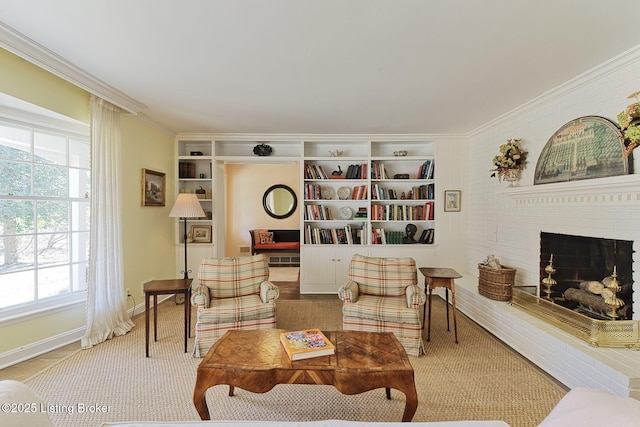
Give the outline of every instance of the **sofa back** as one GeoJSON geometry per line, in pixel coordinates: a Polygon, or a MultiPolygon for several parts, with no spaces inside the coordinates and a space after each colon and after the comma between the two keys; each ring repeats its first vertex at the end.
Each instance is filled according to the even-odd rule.
{"type": "Polygon", "coordinates": [[[411,258],[377,257],[367,257],[356,253],[351,260],[349,268],[349,279],[358,283],[360,293],[379,296],[399,296],[404,295],[407,286],[417,284],[417,269],[415,260],[411,258]]]}
{"type": "Polygon", "coordinates": [[[260,236],[262,232],[272,233],[272,242],[300,242],[300,229],[253,229],[253,230],[249,230],[252,242],[252,246],[262,243],[260,236]]]}
{"type": "Polygon", "coordinates": [[[260,284],[264,281],[268,280],[269,275],[268,262],[264,254],[252,255],[254,256],[244,257],[208,258],[202,260],[198,276],[201,285],[208,286],[211,298],[228,298],[256,294],[260,292],[260,284]]]}

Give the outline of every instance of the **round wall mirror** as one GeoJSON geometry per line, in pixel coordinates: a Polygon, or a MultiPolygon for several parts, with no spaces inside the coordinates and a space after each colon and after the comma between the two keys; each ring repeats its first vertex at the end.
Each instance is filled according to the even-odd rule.
{"type": "Polygon", "coordinates": [[[293,214],[297,207],[297,198],[295,193],[288,185],[278,184],[270,187],[266,190],[263,196],[263,206],[267,214],[274,218],[279,219],[287,218],[293,214]]]}

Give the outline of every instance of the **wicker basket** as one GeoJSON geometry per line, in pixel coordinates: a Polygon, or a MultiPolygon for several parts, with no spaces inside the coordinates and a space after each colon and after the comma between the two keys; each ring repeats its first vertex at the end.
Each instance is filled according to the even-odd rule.
{"type": "Polygon", "coordinates": [[[480,294],[488,298],[499,301],[507,301],[511,300],[514,281],[515,277],[516,269],[504,266],[500,269],[495,269],[478,263],[479,275],[479,279],[478,290],[480,294]]]}

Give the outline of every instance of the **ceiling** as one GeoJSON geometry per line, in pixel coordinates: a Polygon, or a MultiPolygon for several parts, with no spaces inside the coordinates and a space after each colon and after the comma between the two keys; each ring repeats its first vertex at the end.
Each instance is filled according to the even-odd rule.
{"type": "Polygon", "coordinates": [[[369,0],[133,0],[88,1],[84,0],[0,0],[0,21],[145,106],[140,113],[172,132],[234,133],[315,133],[346,134],[466,133],[635,46],[640,45],[640,0],[369,0]]]}

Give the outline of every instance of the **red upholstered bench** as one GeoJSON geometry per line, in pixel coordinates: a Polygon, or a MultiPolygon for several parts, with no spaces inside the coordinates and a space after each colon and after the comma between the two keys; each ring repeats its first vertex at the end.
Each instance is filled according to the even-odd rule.
{"type": "Polygon", "coordinates": [[[300,248],[300,230],[255,229],[257,230],[250,230],[251,240],[251,253],[254,254],[272,252],[299,252],[300,248]],[[273,233],[269,236],[273,239],[264,238],[264,233],[273,233]]]}

